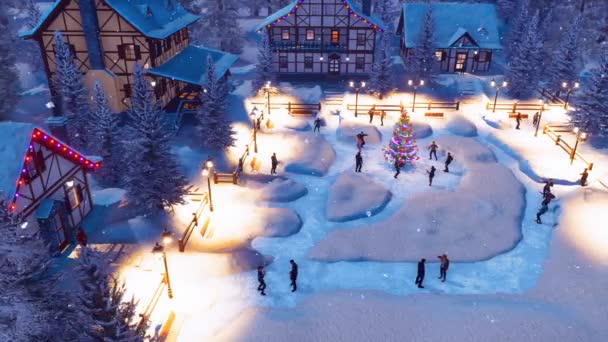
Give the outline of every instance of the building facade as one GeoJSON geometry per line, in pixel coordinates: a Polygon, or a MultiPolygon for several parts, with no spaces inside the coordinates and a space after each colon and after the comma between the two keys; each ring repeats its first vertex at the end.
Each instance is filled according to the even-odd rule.
{"type": "Polygon", "coordinates": [[[268,35],[269,40],[273,53],[273,64],[275,72],[282,74],[322,74],[339,75],[343,74],[356,75],[366,75],[370,73],[375,54],[377,33],[384,31],[384,26],[380,20],[371,16],[371,9],[370,0],[364,0],[362,9],[358,7],[350,0],[296,0],[288,6],[266,18],[258,28],[258,32],[268,35]]]}
{"type": "Polygon", "coordinates": [[[77,67],[84,75],[87,86],[91,88],[95,80],[100,81],[109,99],[110,105],[115,112],[120,112],[129,107],[134,67],[137,62],[147,71],[158,101],[165,107],[183,95],[203,86],[201,79],[205,70],[196,75],[192,75],[201,69],[196,64],[206,64],[207,55],[212,54],[215,62],[225,58],[233,62],[227,64],[225,60],[221,63],[218,77],[228,77],[229,67],[237,60],[236,56],[196,46],[190,46],[187,27],[200,18],[189,13],[175,0],[56,0],[34,29],[22,34],[23,38],[36,40],[40,46],[42,53],[51,92],[55,94],[52,80],[56,69],[54,61],[54,31],[61,31],[72,52],[77,67]],[[156,68],[161,68],[174,59],[185,60],[183,54],[186,49],[188,57],[187,64],[168,72],[165,66],[163,76],[154,73],[156,68]],[[183,78],[184,70],[188,70],[187,77],[183,78]]]}
{"type": "Polygon", "coordinates": [[[433,20],[433,42],[435,50],[436,71],[447,73],[481,73],[490,71],[493,55],[502,48],[498,31],[496,10],[494,4],[476,3],[405,3],[403,7],[397,31],[400,37],[400,54],[406,64],[408,56],[417,45],[424,23],[423,19],[430,8],[433,20]]]}

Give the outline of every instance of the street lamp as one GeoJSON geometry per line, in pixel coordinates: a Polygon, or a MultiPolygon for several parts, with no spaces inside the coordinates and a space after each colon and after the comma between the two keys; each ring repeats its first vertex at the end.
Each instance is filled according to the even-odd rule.
{"type": "Polygon", "coordinates": [[[568,82],[563,82],[561,87],[568,91],[567,92],[566,99],[564,105],[564,109],[568,109],[569,101],[569,97],[572,91],[579,88],[580,84],[577,82],[575,82],[570,86],[568,82]]]}
{"type": "Polygon", "coordinates": [[[490,83],[491,87],[495,89],[496,91],[494,100],[492,113],[495,113],[496,106],[497,102],[497,98],[500,90],[502,88],[506,88],[508,84],[506,81],[503,81],[501,86],[498,86],[494,79],[492,79],[490,83]]]}
{"type": "Polygon", "coordinates": [[[358,105],[358,100],[359,92],[366,87],[366,82],[362,81],[359,84],[359,86],[356,86],[355,82],[351,81],[350,82],[350,87],[354,89],[356,93],[355,113],[355,117],[357,117],[358,105]]]}
{"type": "Polygon", "coordinates": [[[254,150],[255,153],[258,153],[257,142],[257,119],[258,121],[257,114],[257,109],[258,108],[254,107],[251,112],[250,115],[252,121],[253,127],[254,150]]]}
{"type": "Polygon", "coordinates": [[[414,90],[413,97],[412,112],[415,112],[415,105],[417,90],[419,86],[423,86],[424,84],[424,80],[421,80],[417,83],[419,84],[415,84],[413,80],[408,80],[407,84],[409,85],[407,86],[413,87],[414,90]]]}
{"type": "Polygon", "coordinates": [[[211,185],[210,179],[212,175],[212,170],[214,166],[212,159],[208,158],[205,163],[205,165],[202,170],[202,175],[203,177],[207,177],[208,188],[209,202],[209,208],[212,213],[214,211],[212,202],[212,198],[211,185]]]}
{"type": "Polygon", "coordinates": [[[263,88],[267,96],[267,101],[268,115],[272,114],[271,113],[270,101],[271,85],[271,81],[267,81],[263,88]]]}
{"type": "Polygon", "coordinates": [[[542,115],[545,109],[546,111],[547,107],[547,104],[542,100],[540,100],[541,108],[539,115],[538,122],[537,120],[535,132],[534,136],[537,137],[538,132],[541,120],[542,120],[542,115]]]}
{"type": "Polygon", "coordinates": [[[171,300],[173,297],[173,292],[170,284],[170,280],[168,267],[166,254],[164,245],[169,244],[172,240],[172,233],[165,228],[161,235],[161,239],[162,243],[156,242],[152,250],[153,255],[162,256],[165,272],[163,275],[163,281],[167,284],[168,296],[171,300]]]}
{"type": "Polygon", "coordinates": [[[582,141],[586,140],[587,134],[588,133],[582,132],[581,132],[579,128],[575,127],[573,131],[576,135],[576,142],[574,148],[571,153],[570,158],[570,163],[572,166],[575,157],[579,142],[582,141]]]}

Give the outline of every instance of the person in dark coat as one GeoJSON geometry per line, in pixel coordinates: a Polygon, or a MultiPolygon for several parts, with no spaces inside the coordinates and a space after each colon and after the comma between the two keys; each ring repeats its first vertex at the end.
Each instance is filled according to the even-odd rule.
{"type": "Polygon", "coordinates": [[[437,153],[438,146],[435,141],[432,141],[432,144],[428,146],[428,148],[430,151],[429,155],[429,159],[431,160],[433,155],[435,156],[435,160],[439,160],[437,158],[437,153]]]}
{"type": "Polygon", "coordinates": [[[79,227],[76,234],[76,238],[80,245],[81,245],[84,247],[86,247],[88,242],[88,238],[82,227],[79,227]]]}
{"type": "Polygon", "coordinates": [[[266,284],[264,279],[265,275],[265,271],[263,266],[259,266],[257,269],[258,281],[259,285],[257,290],[264,296],[266,295],[265,290],[266,288],[266,284]]]}
{"type": "Polygon", "coordinates": [[[520,130],[520,125],[522,117],[521,112],[517,112],[516,121],[517,125],[516,123],[516,129],[520,130]]]}
{"type": "Polygon", "coordinates": [[[449,260],[446,254],[444,254],[440,256],[437,257],[440,259],[440,277],[437,279],[441,279],[442,282],[445,282],[447,275],[447,271],[449,267],[449,260]]]}
{"type": "Polygon", "coordinates": [[[276,174],[277,174],[276,169],[278,164],[278,160],[276,156],[276,153],[273,153],[272,157],[271,155],[271,175],[276,174]]]}
{"type": "Polygon", "coordinates": [[[583,187],[587,185],[588,171],[586,167],[583,172],[583,173],[579,174],[581,175],[580,183],[583,187]]]}
{"type": "Polygon", "coordinates": [[[316,131],[320,132],[321,120],[318,116],[314,121],[314,128],[313,132],[318,132],[316,131]]]}
{"type": "Polygon", "coordinates": [[[543,188],[543,195],[544,195],[551,192],[551,188],[554,184],[552,180],[553,179],[548,179],[545,183],[544,187],[543,188]]]}
{"type": "Polygon", "coordinates": [[[394,176],[395,179],[397,179],[397,178],[400,173],[401,167],[402,167],[402,163],[399,157],[395,159],[394,167],[396,172],[394,176]]]}
{"type": "Polygon", "coordinates": [[[548,206],[546,205],[542,205],[539,211],[537,212],[536,217],[536,223],[538,224],[542,224],[541,218],[541,214],[542,215],[548,211],[548,206]]]}
{"type": "Polygon", "coordinates": [[[359,149],[359,150],[366,144],[364,138],[364,137],[369,136],[362,131],[360,133],[356,135],[357,141],[357,145],[359,149]]]}
{"type": "Polygon", "coordinates": [[[380,118],[381,122],[381,126],[383,126],[383,122],[386,115],[386,112],[383,110],[382,109],[380,118]]]}
{"type": "Polygon", "coordinates": [[[361,172],[362,164],[363,164],[363,160],[360,150],[356,155],[356,165],[355,172],[361,172]]]}
{"type": "Polygon", "coordinates": [[[298,270],[298,266],[293,259],[291,261],[290,259],[291,269],[289,274],[291,283],[290,284],[292,288],[292,292],[295,292],[297,289],[297,282],[298,270]]]}
{"type": "Polygon", "coordinates": [[[369,123],[371,124],[373,120],[373,118],[376,108],[375,103],[369,111],[368,110],[369,119],[370,117],[369,123]]]}
{"type": "Polygon", "coordinates": [[[432,182],[435,175],[436,168],[433,166],[430,167],[432,168],[428,171],[427,172],[429,176],[429,186],[432,186],[432,182]]]}
{"type": "Polygon", "coordinates": [[[533,117],[533,126],[536,126],[538,123],[540,116],[539,112],[536,112],[533,117]]]}
{"type": "Polygon", "coordinates": [[[449,165],[453,160],[453,158],[450,152],[449,151],[445,162],[445,169],[442,171],[446,172],[449,172],[449,165]]]}
{"type": "Polygon", "coordinates": [[[543,206],[548,206],[550,203],[556,196],[554,195],[550,192],[549,192],[544,195],[544,198],[541,204],[543,206]]]}
{"type": "Polygon", "coordinates": [[[415,283],[418,287],[419,288],[424,288],[423,283],[425,275],[425,261],[427,261],[423,258],[418,262],[417,267],[417,276],[415,282],[415,283]]]}

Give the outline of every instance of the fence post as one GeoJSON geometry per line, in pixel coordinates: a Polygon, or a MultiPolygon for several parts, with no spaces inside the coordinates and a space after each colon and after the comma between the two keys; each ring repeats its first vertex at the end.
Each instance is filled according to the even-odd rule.
{"type": "Polygon", "coordinates": [[[192,213],[193,217],[194,226],[196,226],[194,227],[198,226],[198,219],[196,213],[192,213]]]}
{"type": "Polygon", "coordinates": [[[237,183],[237,174],[235,173],[233,173],[232,176],[233,179],[232,180],[234,185],[238,184],[237,183]]]}
{"type": "Polygon", "coordinates": [[[559,145],[559,143],[561,140],[561,135],[557,135],[557,137],[555,143],[557,145],[559,145]]]}
{"type": "Polygon", "coordinates": [[[460,101],[456,102],[456,110],[458,111],[459,110],[459,106],[460,102],[458,102],[460,101]]]}
{"type": "Polygon", "coordinates": [[[180,252],[184,252],[185,248],[184,247],[183,240],[180,238],[178,241],[178,247],[180,252]]]}
{"type": "Polygon", "coordinates": [[[214,184],[217,184],[218,182],[218,174],[214,172],[213,179],[214,177],[214,184]]]}
{"type": "Polygon", "coordinates": [[[588,168],[589,171],[591,171],[593,167],[593,163],[591,163],[593,162],[589,163],[588,168]]]}
{"type": "Polygon", "coordinates": [[[517,102],[514,102],[512,108],[512,112],[516,112],[517,110],[517,102]]]}
{"type": "Polygon", "coordinates": [[[288,102],[288,113],[291,114],[291,102],[288,102]]]}

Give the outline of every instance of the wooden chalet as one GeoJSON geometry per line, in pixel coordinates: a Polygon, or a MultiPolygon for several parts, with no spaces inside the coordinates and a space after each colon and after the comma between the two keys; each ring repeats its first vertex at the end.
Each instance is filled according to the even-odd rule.
{"type": "Polygon", "coordinates": [[[201,18],[186,11],[177,0],[56,0],[42,16],[40,21],[32,30],[22,33],[22,37],[35,40],[39,43],[42,53],[51,92],[55,94],[52,80],[55,70],[53,44],[55,31],[61,31],[66,42],[71,48],[77,66],[84,75],[87,86],[92,87],[94,80],[100,81],[109,98],[112,109],[119,113],[129,106],[134,65],[138,63],[146,69],[157,98],[163,106],[177,108],[177,102],[194,98],[200,88],[204,86],[207,58],[210,54],[216,64],[216,74],[218,78],[228,77],[230,67],[237,60],[237,56],[189,44],[188,26],[201,18]]]}
{"type": "Polygon", "coordinates": [[[0,169],[0,191],[8,201],[8,209],[29,224],[37,225],[42,235],[50,244],[52,250],[61,251],[73,240],[77,228],[91,211],[93,205],[87,175],[101,166],[100,158],[86,157],[41,129],[27,123],[1,122],[0,127],[0,136],[7,138],[0,147],[0,160],[3,165],[0,169]]]}
{"type": "Polygon", "coordinates": [[[396,34],[401,35],[400,52],[403,59],[407,64],[407,56],[417,44],[424,24],[424,18],[430,6],[432,10],[432,16],[434,24],[434,39],[435,56],[437,71],[450,73],[455,72],[479,73],[490,71],[493,54],[502,48],[498,31],[496,10],[494,4],[480,3],[404,3],[396,34]]]}
{"type": "Polygon", "coordinates": [[[380,20],[371,16],[371,0],[363,0],[362,9],[351,0],[297,0],[266,18],[258,27],[258,32],[263,32],[268,35],[273,54],[273,63],[275,72],[282,74],[295,74],[366,75],[370,73],[375,53],[377,33],[384,31],[384,25],[380,20]]]}

